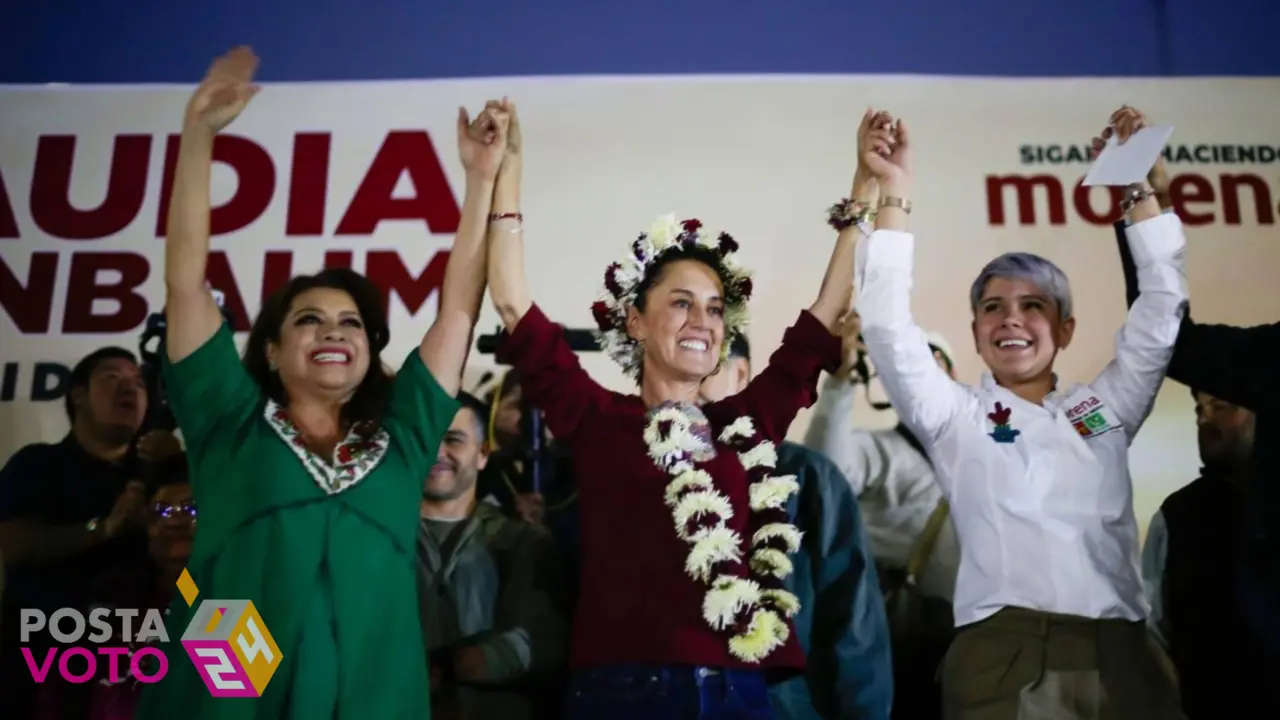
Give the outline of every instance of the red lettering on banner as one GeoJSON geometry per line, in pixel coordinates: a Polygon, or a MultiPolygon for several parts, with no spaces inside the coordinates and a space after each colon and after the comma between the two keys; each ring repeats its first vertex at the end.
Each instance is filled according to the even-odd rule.
{"type": "Polygon", "coordinates": [[[76,136],[41,136],[38,141],[31,187],[30,210],[34,224],[50,236],[71,240],[91,240],[116,234],[128,226],[138,214],[144,199],[151,147],[151,137],[147,135],[122,135],[115,136],[105,197],[96,208],[84,210],[74,207],[70,201],[71,183],[76,143],[76,136]]]}
{"type": "Polygon", "coordinates": [[[431,296],[441,289],[450,251],[438,251],[416,278],[412,275],[397,251],[370,251],[366,260],[366,276],[377,285],[382,294],[384,309],[389,312],[390,294],[395,291],[410,314],[415,315],[431,296]]]}
{"type": "Polygon", "coordinates": [[[395,131],[388,134],[335,231],[335,235],[371,235],[382,220],[423,220],[432,234],[455,233],[460,219],[460,213],[430,137],[424,131],[395,131]],[[400,177],[407,173],[417,193],[411,198],[394,198],[393,194],[400,177]]]}
{"type": "Polygon", "coordinates": [[[289,236],[317,236],[323,234],[325,216],[331,137],[329,133],[301,133],[295,136],[290,177],[290,189],[285,234],[289,236]]]}
{"type": "MultiPolygon", "coordinates": [[[[1271,188],[1261,176],[1247,173],[1218,175],[1218,188],[1208,177],[1191,172],[1171,177],[1169,192],[1173,209],[1187,226],[1199,226],[1217,222],[1226,225],[1242,225],[1248,219],[1260,225],[1276,224],[1276,210],[1271,188]],[[1241,207],[1241,196],[1245,194],[1249,195],[1253,212],[1246,216],[1241,207]],[[1221,195],[1221,215],[1216,214],[1214,206],[1221,195]]],[[[992,227],[1011,224],[1006,215],[1006,203],[1011,189],[1017,213],[1017,224],[1026,226],[1042,224],[1037,212],[1039,207],[1047,207],[1047,225],[1059,226],[1067,224],[1067,205],[1063,184],[1056,176],[1047,174],[1027,175],[990,175],[985,178],[988,222],[992,227]]],[[[1077,183],[1072,193],[1072,205],[1077,217],[1092,225],[1109,225],[1121,217],[1115,202],[1123,194],[1120,188],[1109,188],[1111,198],[1107,212],[1099,213],[1092,202],[1091,189],[1077,183]]]]}
{"type": "Polygon", "coordinates": [[[82,333],[105,334],[125,332],[134,329],[144,322],[148,313],[147,300],[135,290],[144,283],[150,274],[150,267],[147,258],[139,254],[126,252],[85,252],[73,254],[71,263],[69,283],[62,327],[63,333],[82,333]],[[119,305],[112,313],[97,316],[93,312],[94,300],[112,300],[119,305]],[[120,274],[119,279],[108,284],[102,282],[99,276],[102,271],[114,271],[120,274]]]}
{"type": "MultiPolygon", "coordinates": [[[[147,192],[152,136],[122,134],[114,137],[108,180],[102,202],[90,210],[71,206],[71,185],[77,137],[52,135],[39,137],[31,183],[31,210],[33,223],[48,235],[68,240],[91,240],[118,234],[136,220],[147,192]]],[[[432,234],[454,234],[461,214],[429,134],[423,131],[395,131],[388,133],[334,232],[339,235],[369,235],[383,220],[421,220],[432,234]],[[407,174],[414,188],[413,197],[393,197],[398,180],[407,174]]],[[[245,137],[219,134],[213,145],[213,160],[231,167],[238,179],[234,196],[211,212],[211,231],[215,236],[235,232],[260,219],[275,194],[277,169],[267,149],[245,137]]],[[[292,150],[284,236],[324,235],[332,139],[328,132],[296,133],[292,150]]],[[[163,237],[181,137],[171,134],[166,141],[155,228],[157,237],[163,237]]],[[[0,238],[19,237],[18,223],[3,181],[0,177],[0,238]]]]}
{"type": "Polygon", "coordinates": [[[36,252],[31,254],[26,284],[21,283],[6,262],[0,257],[0,307],[4,308],[19,331],[25,334],[37,333],[41,334],[49,332],[58,262],[58,254],[54,252],[36,252]]]}
{"type": "Polygon", "coordinates": [[[0,173],[0,239],[7,239],[18,238],[19,236],[16,220],[6,189],[2,173],[0,173]]]}
{"type": "MultiPolygon", "coordinates": [[[[214,236],[234,232],[248,226],[259,218],[270,204],[275,188],[275,168],[269,153],[254,141],[240,136],[221,134],[216,137],[213,147],[213,161],[230,166],[236,172],[237,182],[235,193],[226,203],[210,210],[210,232],[214,236]]],[[[180,135],[170,135],[167,142],[156,227],[156,237],[164,237],[170,197],[180,146],[180,135]]]]}
{"type": "Polygon", "coordinates": [[[332,250],[325,253],[324,267],[328,269],[334,269],[338,268],[347,269],[351,269],[353,265],[353,253],[350,251],[332,250]]]}
{"type": "Polygon", "coordinates": [[[267,252],[264,257],[263,280],[261,288],[260,300],[261,304],[265,305],[270,296],[286,284],[292,275],[292,266],[293,254],[291,250],[267,252]]]}

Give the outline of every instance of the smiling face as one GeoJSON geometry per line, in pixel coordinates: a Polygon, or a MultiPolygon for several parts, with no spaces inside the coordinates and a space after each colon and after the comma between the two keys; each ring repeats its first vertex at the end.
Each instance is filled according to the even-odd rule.
{"type": "Polygon", "coordinates": [[[370,367],[369,344],[363,321],[355,302],[349,294],[339,289],[320,287],[300,292],[293,300],[283,320],[278,343],[267,343],[267,360],[275,366],[288,395],[295,398],[300,394],[347,398],[354,393],[370,367]]]}
{"type": "Polygon", "coordinates": [[[977,303],[973,328],[976,349],[998,382],[1008,386],[1034,381],[1052,373],[1052,365],[1058,350],[1067,347],[1073,335],[1075,324],[1074,318],[1063,318],[1058,304],[1043,290],[1029,280],[1009,277],[992,277],[986,284],[977,303]]]}
{"type": "Polygon", "coordinates": [[[457,413],[438,450],[437,458],[423,487],[423,498],[438,502],[455,500],[470,492],[474,494],[479,472],[486,466],[488,455],[484,441],[484,423],[473,409],[464,406],[457,413]]]}
{"type": "Polygon", "coordinates": [[[699,260],[673,260],[661,269],[661,274],[645,294],[644,311],[629,307],[627,325],[630,335],[643,344],[643,372],[647,375],[654,372],[668,379],[700,381],[715,371],[720,355],[724,332],[724,310],[723,285],[714,269],[699,260]]]}

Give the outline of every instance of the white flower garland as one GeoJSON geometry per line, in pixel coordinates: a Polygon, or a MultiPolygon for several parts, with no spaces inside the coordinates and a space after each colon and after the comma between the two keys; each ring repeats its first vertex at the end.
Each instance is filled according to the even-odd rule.
{"type": "MultiPolygon", "coordinates": [[[[672,510],[677,535],[692,546],[684,567],[690,577],[709,586],[703,601],[703,619],[717,631],[746,626],[731,637],[727,645],[732,655],[746,662],[757,663],[788,641],[790,630],[785,618],[794,617],[800,607],[798,597],[781,587],[765,587],[760,583],[781,581],[794,570],[788,554],[799,550],[803,534],[788,522],[762,522],[752,535],[748,567],[754,578],[725,574],[712,577],[717,566],[742,562],[742,537],[726,524],[734,512],[729,499],[715,488],[712,477],[693,463],[704,443],[692,433],[693,421],[676,406],[654,410],[643,434],[651,457],[660,468],[674,477],[665,489],[665,502],[672,510]]],[[[785,515],[786,501],[799,488],[795,476],[771,477],[767,474],[778,462],[774,444],[766,439],[747,446],[757,432],[751,418],[743,416],[723,429],[718,440],[739,449],[738,457],[744,468],[757,478],[749,487],[751,512],[785,515]]]]}

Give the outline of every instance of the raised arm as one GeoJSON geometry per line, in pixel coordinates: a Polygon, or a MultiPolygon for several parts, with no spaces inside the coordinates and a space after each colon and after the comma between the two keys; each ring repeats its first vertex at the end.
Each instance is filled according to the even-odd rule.
{"type": "MultiPolygon", "coordinates": [[[[1151,410],[1170,361],[1182,319],[1186,311],[1188,294],[1185,272],[1185,239],[1180,221],[1175,214],[1162,214],[1153,189],[1145,183],[1128,189],[1124,206],[1129,223],[1126,233],[1136,272],[1139,292],[1116,339],[1115,357],[1102,371],[1093,384],[1095,390],[1107,400],[1132,439],[1151,410]]],[[[1122,142],[1143,126],[1142,116],[1134,110],[1124,108],[1110,118],[1122,142]]]]}
{"type": "Polygon", "coordinates": [[[886,147],[890,138],[887,114],[868,109],[859,126],[857,137],[859,159],[850,196],[851,203],[842,214],[845,222],[838,235],[816,301],[808,310],[834,334],[838,331],[839,322],[848,309],[853,288],[854,254],[858,237],[866,232],[865,215],[859,215],[858,208],[874,208],[878,189],[874,175],[861,157],[872,147],[886,147]]]}
{"type": "Polygon", "coordinates": [[[167,320],[166,352],[173,363],[184,359],[206,343],[222,325],[221,314],[206,284],[205,276],[210,237],[210,182],[214,137],[238,116],[259,89],[251,83],[259,61],[248,47],[239,47],[214,61],[205,78],[190,99],[185,111],[179,153],[176,164],[167,220],[165,251],[166,316],[167,320]]]}
{"type": "Polygon", "coordinates": [[[502,103],[490,102],[473,124],[464,108],[459,108],[457,123],[459,154],[466,173],[466,187],[461,216],[445,273],[437,317],[422,339],[419,349],[423,362],[444,391],[451,396],[458,392],[484,294],[488,250],[485,235],[492,203],[494,185],[509,139],[509,113],[502,103]]]}
{"type": "Polygon", "coordinates": [[[508,102],[506,106],[510,114],[510,138],[508,152],[498,175],[493,197],[493,221],[489,224],[488,237],[489,249],[487,270],[490,295],[501,320],[508,331],[513,330],[532,305],[527,286],[523,254],[522,215],[520,209],[520,194],[522,175],[522,135],[514,104],[508,102]]]}
{"type": "Polygon", "coordinates": [[[927,445],[931,444],[942,430],[959,412],[965,397],[964,390],[937,365],[924,331],[915,324],[910,309],[913,267],[913,236],[907,232],[907,218],[911,208],[910,139],[905,123],[898,122],[892,146],[867,153],[867,161],[879,180],[882,196],[873,234],[859,245],[856,258],[856,306],[862,320],[863,338],[882,384],[901,420],[927,445]]]}

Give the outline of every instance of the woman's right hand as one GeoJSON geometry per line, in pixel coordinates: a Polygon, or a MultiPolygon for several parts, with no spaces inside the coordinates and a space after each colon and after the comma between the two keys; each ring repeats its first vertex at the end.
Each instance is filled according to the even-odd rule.
{"type": "Polygon", "coordinates": [[[875,178],[884,192],[889,192],[890,188],[907,184],[910,179],[910,149],[906,126],[900,121],[896,121],[886,112],[869,110],[864,116],[858,132],[859,167],[866,167],[875,178]]]}
{"type": "Polygon", "coordinates": [[[510,114],[506,108],[507,103],[491,100],[473,122],[464,108],[459,108],[458,125],[458,141],[460,158],[467,172],[491,182],[497,175],[509,145],[510,114]]]}
{"type": "Polygon", "coordinates": [[[198,125],[215,133],[220,131],[232,122],[244,109],[260,88],[252,83],[259,61],[257,57],[249,47],[241,46],[233,49],[213,62],[205,78],[189,100],[186,111],[186,121],[188,125],[198,125]]]}

